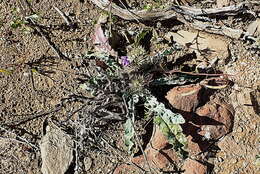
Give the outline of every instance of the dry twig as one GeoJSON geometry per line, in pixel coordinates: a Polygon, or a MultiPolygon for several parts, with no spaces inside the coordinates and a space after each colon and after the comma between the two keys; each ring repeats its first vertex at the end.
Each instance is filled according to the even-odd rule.
{"type": "Polygon", "coordinates": [[[15,135],[15,137],[19,138],[18,139],[12,138],[4,137],[0,137],[2,139],[11,140],[19,143],[28,145],[33,148],[37,150],[39,149],[38,147],[31,143],[29,141],[22,137],[17,135],[16,133],[12,132],[1,126],[0,125],[0,129],[5,131],[6,132],[7,132],[11,134],[15,135]],[[17,140],[19,139],[20,139],[21,140],[17,140]]]}
{"type": "Polygon", "coordinates": [[[70,20],[65,14],[65,13],[60,10],[60,9],[55,6],[53,6],[55,10],[59,13],[64,20],[68,26],[71,26],[72,24],[70,20]]]}

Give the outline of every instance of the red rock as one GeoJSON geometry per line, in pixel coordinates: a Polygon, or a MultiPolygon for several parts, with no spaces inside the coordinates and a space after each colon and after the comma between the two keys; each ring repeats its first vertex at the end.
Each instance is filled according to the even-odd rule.
{"type": "MultiPolygon", "coordinates": [[[[144,155],[142,155],[135,157],[131,160],[131,162],[143,169],[149,171],[149,167],[150,166],[151,168],[156,169],[161,169],[165,168],[169,165],[174,162],[179,162],[180,158],[173,148],[169,148],[171,149],[166,149],[169,144],[167,139],[160,130],[158,126],[155,126],[155,130],[154,131],[151,139],[145,151],[146,156],[147,160],[145,159],[144,155]],[[148,167],[147,163],[150,163],[148,167]]],[[[127,174],[127,170],[129,173],[129,171],[133,172],[140,173],[140,169],[137,166],[124,164],[116,168],[114,174],[127,174]]]]}
{"type": "Polygon", "coordinates": [[[182,166],[182,170],[184,170],[184,173],[182,174],[206,174],[207,172],[207,166],[206,166],[199,162],[195,160],[189,159],[187,159],[184,163],[183,168],[182,166]]]}
{"type": "Polygon", "coordinates": [[[188,141],[188,148],[189,155],[195,155],[201,152],[206,151],[210,144],[208,141],[204,140],[203,136],[199,134],[198,133],[200,129],[200,126],[195,124],[190,121],[182,125],[183,132],[186,136],[188,141]]]}
{"type": "Polygon", "coordinates": [[[150,146],[155,149],[159,149],[158,150],[162,149],[168,145],[169,144],[167,139],[160,130],[159,128],[160,127],[156,125],[155,127],[154,125],[154,129],[152,137],[150,141],[150,146]]]}
{"type": "Polygon", "coordinates": [[[210,145],[211,144],[206,141],[201,140],[203,139],[196,140],[196,137],[195,139],[191,136],[190,135],[187,137],[188,141],[188,151],[190,156],[199,154],[200,153],[207,150],[207,149],[210,145]]]}
{"type": "Polygon", "coordinates": [[[160,159],[167,157],[168,161],[167,159],[168,162],[172,161],[176,161],[175,162],[180,160],[177,153],[173,150],[175,149],[169,148],[167,150],[167,146],[169,147],[170,145],[167,139],[163,134],[159,128],[160,127],[156,125],[154,129],[155,129],[153,133],[152,137],[148,145],[148,148],[151,148],[157,150],[157,153],[154,153],[154,160],[160,161],[160,159]]]}
{"type": "Polygon", "coordinates": [[[175,151],[171,148],[172,149],[163,150],[157,151],[159,150],[150,149],[150,152],[148,154],[151,158],[148,157],[152,163],[151,166],[155,168],[163,169],[170,165],[174,162],[175,163],[181,160],[181,159],[175,151]]]}
{"type": "Polygon", "coordinates": [[[133,165],[123,164],[119,166],[115,169],[115,170],[113,174],[127,174],[131,173],[133,174],[137,174],[142,173],[140,172],[142,171],[133,165]]]}
{"type": "Polygon", "coordinates": [[[182,111],[191,112],[195,110],[199,103],[200,99],[200,90],[203,88],[199,85],[187,85],[185,86],[181,86],[175,87],[169,91],[168,92],[166,96],[166,98],[173,107],[177,109],[182,111]]]}
{"type": "MultiPolygon", "coordinates": [[[[179,156],[177,152],[175,152],[175,150],[171,148],[172,149],[161,150],[160,153],[161,154],[168,159],[168,162],[169,164],[173,162],[176,163],[182,160],[180,156],[179,156]]],[[[159,157],[156,158],[159,159],[159,157]]]]}
{"type": "Polygon", "coordinates": [[[148,170],[149,169],[147,163],[148,162],[150,166],[151,167],[157,169],[155,168],[161,169],[166,167],[169,163],[168,159],[164,156],[157,150],[152,148],[149,148],[145,150],[146,156],[147,158],[147,162],[145,159],[143,155],[142,155],[138,158],[133,159],[132,162],[141,167],[144,169],[148,170]]]}
{"type": "Polygon", "coordinates": [[[233,112],[233,108],[229,105],[223,103],[221,104],[207,104],[202,107],[197,109],[196,114],[197,114],[201,117],[198,118],[201,130],[199,133],[201,135],[208,139],[218,139],[232,131],[233,125],[233,118],[234,120],[233,112]]]}

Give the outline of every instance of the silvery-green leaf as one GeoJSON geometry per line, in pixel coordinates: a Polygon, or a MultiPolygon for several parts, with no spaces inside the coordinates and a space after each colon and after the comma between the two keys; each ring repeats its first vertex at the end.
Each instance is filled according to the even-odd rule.
{"type": "Polygon", "coordinates": [[[28,19],[34,20],[38,20],[40,18],[39,15],[35,14],[28,16],[25,17],[26,21],[28,19]]]}
{"type": "Polygon", "coordinates": [[[134,127],[133,127],[131,118],[129,118],[126,121],[126,122],[124,125],[125,130],[124,128],[125,133],[124,138],[125,136],[125,144],[128,150],[128,152],[131,152],[132,147],[134,146],[134,142],[132,140],[134,136],[134,127]]]}

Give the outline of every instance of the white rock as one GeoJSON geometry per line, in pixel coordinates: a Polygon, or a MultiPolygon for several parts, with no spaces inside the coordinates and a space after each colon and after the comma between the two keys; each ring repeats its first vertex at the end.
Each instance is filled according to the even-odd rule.
{"type": "Polygon", "coordinates": [[[92,164],[92,159],[89,157],[85,157],[84,160],[85,171],[87,171],[91,168],[92,164]]]}
{"type": "Polygon", "coordinates": [[[69,135],[68,135],[60,129],[58,127],[54,126],[53,127],[47,126],[46,133],[42,138],[40,142],[40,147],[42,162],[42,166],[41,170],[43,174],[64,174],[68,169],[73,159],[73,142],[70,137],[69,135]]]}

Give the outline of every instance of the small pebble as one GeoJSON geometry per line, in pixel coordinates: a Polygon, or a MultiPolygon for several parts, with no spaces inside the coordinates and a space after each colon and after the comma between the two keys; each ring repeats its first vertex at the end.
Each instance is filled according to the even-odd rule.
{"type": "Polygon", "coordinates": [[[237,163],[237,159],[233,158],[230,160],[231,165],[232,164],[233,164],[237,163]]]}
{"type": "Polygon", "coordinates": [[[236,132],[241,133],[243,132],[243,128],[242,127],[238,127],[236,131],[236,132]]]}
{"type": "Polygon", "coordinates": [[[92,164],[92,159],[89,157],[85,157],[84,160],[85,171],[87,171],[91,168],[92,164]]]}
{"type": "Polygon", "coordinates": [[[217,158],[218,162],[223,162],[225,160],[223,158],[219,157],[217,158]]]}

